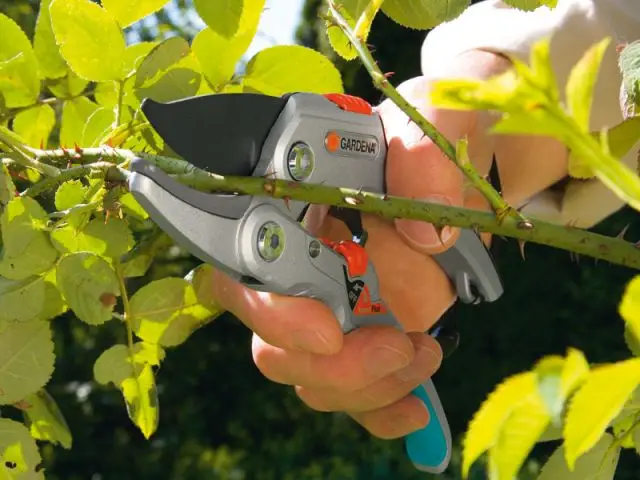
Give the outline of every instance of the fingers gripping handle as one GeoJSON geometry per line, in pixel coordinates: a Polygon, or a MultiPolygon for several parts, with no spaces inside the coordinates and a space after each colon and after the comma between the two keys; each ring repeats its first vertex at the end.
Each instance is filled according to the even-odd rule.
{"type": "MultiPolygon", "coordinates": [[[[356,328],[368,325],[384,324],[403,329],[397,320],[379,297],[378,279],[373,265],[368,259],[364,248],[352,242],[324,242],[343,256],[344,260],[345,285],[351,318],[351,324],[356,328]]],[[[451,437],[449,425],[441,402],[432,381],[429,380],[412,391],[423,402],[429,413],[429,422],[425,427],[407,436],[405,440],[407,453],[414,466],[421,471],[437,474],[443,472],[448,466],[451,455],[451,437]]]]}

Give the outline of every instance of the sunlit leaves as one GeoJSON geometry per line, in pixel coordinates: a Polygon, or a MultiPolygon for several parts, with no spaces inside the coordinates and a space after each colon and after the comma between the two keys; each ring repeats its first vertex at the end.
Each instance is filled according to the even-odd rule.
{"type": "MultiPolygon", "coordinates": [[[[194,5],[197,12],[203,21],[214,31],[225,38],[231,38],[236,34],[240,25],[240,20],[242,16],[245,0],[218,0],[214,1],[206,0],[194,0],[194,5]]],[[[249,8],[255,7],[249,2],[247,2],[249,8]]]]}
{"type": "Polygon", "coordinates": [[[627,284],[621,303],[620,301],[619,310],[621,316],[625,322],[625,329],[629,338],[626,343],[631,343],[630,347],[633,345],[637,346],[640,341],[640,276],[636,276],[627,284]]]}
{"type": "Polygon", "coordinates": [[[25,479],[33,480],[45,479],[41,472],[36,473],[36,469],[42,461],[36,442],[31,436],[29,430],[22,424],[12,420],[4,418],[0,418],[0,477],[2,480],[25,479]]]}
{"type": "Polygon", "coordinates": [[[11,281],[0,277],[0,322],[4,321],[8,322],[23,321],[34,319],[40,314],[43,309],[45,298],[45,283],[43,277],[38,276],[19,281],[11,281]]]}
{"type": "Polygon", "coordinates": [[[532,11],[542,6],[546,6],[551,8],[555,8],[557,6],[558,0],[504,0],[504,3],[512,7],[522,10],[528,11],[532,11]]]}
{"type": "Polygon", "coordinates": [[[113,269],[105,260],[94,254],[84,252],[80,252],[65,256],[60,260],[57,270],[57,284],[67,303],[79,319],[91,325],[99,325],[111,319],[114,305],[114,300],[119,294],[119,286],[117,278],[113,269]]]}
{"type": "Polygon", "coordinates": [[[74,72],[81,77],[90,81],[121,80],[126,46],[122,31],[112,15],[100,6],[88,0],[52,0],[50,7],[50,13],[53,31],[63,57],[74,72]]]}
{"type": "Polygon", "coordinates": [[[623,78],[621,101],[623,109],[626,111],[635,112],[636,106],[640,101],[639,95],[640,93],[640,41],[636,41],[628,44],[621,50],[618,60],[619,68],[623,78]]]}
{"type": "MultiPolygon", "coordinates": [[[[330,43],[335,52],[344,59],[349,60],[355,59],[358,55],[356,50],[339,26],[330,24],[327,25],[327,35],[330,43]]],[[[353,30],[358,20],[369,3],[369,0],[343,0],[339,2],[338,8],[341,15],[353,30]]],[[[370,32],[370,29],[374,19],[370,18],[362,32],[361,40],[366,41],[370,32]]]]}
{"type": "Polygon", "coordinates": [[[134,330],[137,336],[149,343],[156,343],[168,347],[176,346],[184,342],[192,332],[201,326],[207,320],[221,313],[212,305],[208,305],[199,299],[196,287],[186,279],[169,277],[151,282],[138,290],[131,300],[131,310],[134,330]]]}
{"type": "Polygon", "coordinates": [[[5,15],[0,13],[0,63],[0,90],[4,98],[6,108],[24,107],[35,103],[40,92],[40,81],[38,73],[38,64],[29,39],[18,25],[11,19],[5,15]]]}
{"type": "Polygon", "coordinates": [[[49,11],[49,6],[52,0],[41,0],[36,25],[34,39],[34,51],[37,58],[41,77],[52,79],[63,77],[67,74],[68,70],[67,64],[60,54],[51,25],[51,21],[49,11]]]}
{"type": "Polygon", "coordinates": [[[62,120],[60,136],[60,145],[70,147],[76,145],[82,145],[84,129],[87,122],[90,117],[100,106],[85,97],[80,97],[76,99],[67,101],[63,104],[62,116],[62,120]]]}
{"type": "Polygon", "coordinates": [[[406,27],[423,30],[433,28],[441,23],[455,19],[471,4],[471,0],[385,0],[382,4],[382,11],[390,18],[397,23],[406,27]]]}
{"type": "Polygon", "coordinates": [[[126,345],[116,345],[101,354],[94,366],[94,376],[97,382],[104,385],[112,383],[123,393],[129,416],[147,439],[157,430],[158,420],[158,403],[156,386],[152,366],[157,366],[164,358],[164,352],[161,347],[142,343],[134,344],[133,356],[126,345]]]}
{"type": "Polygon", "coordinates": [[[69,70],[67,74],[63,77],[49,82],[49,89],[57,98],[64,99],[74,98],[80,95],[85,89],[90,82],[79,77],[73,71],[69,70]]]}
{"type": "Polygon", "coordinates": [[[28,145],[37,148],[42,147],[46,148],[48,144],[51,133],[55,125],[55,113],[52,107],[47,104],[43,104],[36,107],[25,110],[17,114],[14,120],[13,127],[14,131],[22,137],[28,145]]]}
{"type": "Polygon", "coordinates": [[[210,28],[205,28],[197,35],[192,44],[192,48],[203,73],[210,85],[215,89],[221,88],[231,80],[238,62],[250,45],[257,31],[262,11],[265,5],[265,0],[243,0],[244,7],[237,30],[233,36],[228,38],[210,28]],[[211,52],[216,52],[215,56],[211,52]]]}
{"type": "Polygon", "coordinates": [[[30,430],[31,435],[36,439],[60,445],[67,449],[72,448],[72,436],[67,423],[53,397],[44,389],[28,396],[20,403],[20,407],[25,417],[25,421],[30,430]]]}
{"type": "Polygon", "coordinates": [[[0,337],[0,405],[13,404],[42,388],[49,380],[54,368],[54,346],[52,341],[51,324],[37,319],[23,322],[14,322],[7,324],[0,337]]]}
{"type": "Polygon", "coordinates": [[[613,445],[614,438],[609,434],[604,434],[603,436],[593,448],[578,460],[573,470],[569,470],[568,466],[565,460],[565,447],[562,445],[558,447],[545,464],[536,480],[613,480],[617,465],[620,453],[620,448],[613,445]]]}
{"type": "Polygon", "coordinates": [[[260,51],[248,63],[243,81],[245,87],[268,95],[279,96],[285,93],[295,91],[315,93],[340,93],[344,91],[340,73],[327,57],[311,49],[300,46],[277,46],[260,51]]]}
{"type": "Polygon", "coordinates": [[[601,438],[610,422],[616,417],[640,383],[640,359],[629,360],[594,368],[584,384],[575,394],[568,407],[564,432],[567,463],[570,469],[574,467],[576,460],[595,445],[601,438]]]}
{"type": "Polygon", "coordinates": [[[44,210],[34,199],[18,197],[14,199],[7,205],[0,218],[0,224],[4,246],[2,258],[0,262],[0,275],[13,280],[21,280],[44,272],[52,266],[57,257],[57,253],[51,244],[48,236],[45,231],[47,216],[44,210]]]}
{"type": "Polygon", "coordinates": [[[137,0],[133,2],[129,0],[102,0],[103,7],[113,15],[120,25],[123,28],[131,25],[164,7],[170,0],[137,0]]]}
{"type": "MultiPolygon", "coordinates": [[[[516,58],[511,59],[514,69],[488,80],[445,80],[437,81],[430,93],[431,104],[438,107],[463,110],[487,109],[501,112],[506,115],[494,128],[495,132],[545,135],[560,140],[571,149],[574,159],[579,159],[582,164],[617,195],[635,209],[640,209],[640,177],[611,153],[606,135],[595,137],[580,128],[576,119],[567,112],[559,100],[557,87],[550,83],[554,76],[549,57],[549,38],[536,42],[532,49],[531,68],[516,58]]],[[[581,82],[592,84],[599,70],[600,54],[589,54],[603,47],[604,41],[592,47],[574,70],[582,74],[581,82]]],[[[570,96],[591,102],[586,96],[592,89],[574,84],[570,96]]],[[[577,112],[584,124],[585,110],[578,108],[577,112]]]]}

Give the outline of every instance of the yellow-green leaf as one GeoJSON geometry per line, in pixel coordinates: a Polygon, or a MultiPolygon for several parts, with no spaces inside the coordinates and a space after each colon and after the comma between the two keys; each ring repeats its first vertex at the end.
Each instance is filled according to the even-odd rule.
{"type": "Polygon", "coordinates": [[[16,197],[16,188],[9,171],[6,165],[0,165],[0,206],[4,207],[8,203],[16,197]]]}
{"type": "Polygon", "coordinates": [[[62,211],[67,210],[83,202],[87,193],[87,187],[79,180],[71,180],[61,184],[56,191],[55,196],[55,206],[58,211],[62,211]]]}
{"type": "Polygon", "coordinates": [[[622,409],[629,398],[640,383],[640,358],[624,361],[594,368],[583,385],[574,395],[569,405],[565,422],[564,434],[566,450],[566,460],[570,470],[574,467],[576,460],[595,445],[601,437],[610,423],[622,409]]]}
{"type": "Polygon", "coordinates": [[[565,460],[565,449],[564,445],[560,445],[546,462],[536,480],[613,480],[616,470],[620,453],[620,448],[613,448],[614,438],[606,432],[592,449],[577,461],[573,470],[569,470],[568,466],[565,460]]]}
{"type": "Polygon", "coordinates": [[[194,0],[194,4],[196,11],[207,25],[214,31],[225,38],[231,38],[237,33],[242,15],[244,6],[244,0],[219,0],[215,1],[207,0],[194,0]]]}
{"type": "Polygon", "coordinates": [[[14,108],[32,105],[37,101],[40,91],[40,79],[38,73],[38,64],[29,39],[18,24],[4,14],[0,13],[0,59],[0,87],[6,108],[14,108]]]}
{"type": "Polygon", "coordinates": [[[79,319],[91,325],[99,325],[111,320],[116,297],[120,295],[118,281],[114,271],[105,260],[96,255],[84,252],[79,252],[64,257],[59,262],[56,275],[58,286],[66,302],[79,319]]]}
{"type": "Polygon", "coordinates": [[[557,6],[558,0],[504,0],[504,3],[512,7],[516,8],[520,10],[529,11],[533,11],[542,6],[546,6],[551,8],[555,8],[557,6]]]}
{"type": "Polygon", "coordinates": [[[100,107],[91,113],[84,126],[81,145],[85,147],[95,147],[100,146],[100,141],[115,127],[116,115],[115,110],[111,108],[100,107]]]}
{"type": "Polygon", "coordinates": [[[252,42],[256,34],[262,11],[265,5],[265,0],[244,0],[244,7],[236,33],[230,38],[226,38],[210,28],[203,29],[195,38],[192,44],[192,49],[204,75],[210,84],[215,88],[220,88],[232,78],[237,64],[252,42]],[[213,56],[212,52],[217,52],[213,56]]]}
{"type": "Polygon", "coordinates": [[[19,112],[14,119],[13,130],[17,133],[25,140],[26,144],[36,148],[42,148],[46,149],[56,121],[55,112],[49,104],[45,104],[19,112]]]}
{"type": "Polygon", "coordinates": [[[501,429],[508,420],[511,414],[517,410],[521,405],[526,405],[531,397],[537,394],[537,376],[531,372],[525,372],[508,378],[501,383],[489,396],[472,419],[463,441],[463,458],[462,469],[463,477],[467,478],[471,466],[481,455],[495,446],[500,439],[501,429]]]}
{"type": "Polygon", "coordinates": [[[107,221],[98,218],[91,220],[84,228],[79,229],[71,223],[57,228],[50,234],[54,244],[62,253],[89,252],[107,258],[118,258],[130,251],[134,245],[134,240],[131,232],[126,222],[118,218],[112,218],[107,221]]]}
{"type": "Polygon", "coordinates": [[[605,52],[610,43],[611,39],[607,37],[589,48],[587,51],[573,67],[570,73],[566,86],[566,97],[569,110],[580,129],[586,133],[590,131],[590,114],[593,98],[593,91],[597,80],[601,62],[605,52]]]}
{"type": "Polygon", "coordinates": [[[543,434],[550,423],[550,416],[541,397],[535,391],[526,396],[526,401],[521,402],[509,415],[501,427],[498,436],[489,449],[489,469],[492,478],[501,479],[514,479],[539,438],[543,434]]]}
{"type": "MultiPolygon", "coordinates": [[[[138,79],[136,77],[136,85],[133,86],[133,91],[138,100],[145,98],[150,98],[160,102],[167,102],[196,95],[200,88],[203,76],[200,70],[200,65],[192,51],[174,63],[156,72],[152,80],[145,80],[143,85],[137,86],[138,79]]],[[[138,73],[142,72],[149,57],[141,64],[138,73]]]]}
{"type": "Polygon", "coordinates": [[[619,313],[624,320],[629,333],[635,338],[636,342],[640,341],[640,275],[633,278],[627,285],[622,299],[619,306],[619,313]]]}
{"type": "Polygon", "coordinates": [[[35,439],[61,445],[66,449],[71,449],[72,445],[72,435],[65,419],[57,404],[51,395],[44,389],[26,397],[21,404],[21,408],[25,417],[25,422],[29,428],[32,435],[35,439]]]}
{"type": "Polygon", "coordinates": [[[7,476],[1,478],[3,480],[18,480],[27,479],[29,480],[44,479],[42,472],[36,473],[36,468],[41,464],[42,460],[36,441],[32,438],[28,429],[22,424],[13,420],[5,418],[0,418],[0,468],[5,469],[4,472],[0,469],[0,475],[6,472],[7,476]],[[7,468],[7,464],[11,465],[14,468],[7,468]]]}
{"type": "Polygon", "coordinates": [[[123,33],[112,15],[103,8],[90,0],[51,0],[50,11],[53,31],[63,57],[74,72],[84,80],[95,81],[121,80],[123,71],[125,50],[126,46],[123,33]]]}
{"type": "Polygon", "coordinates": [[[102,6],[114,16],[122,28],[127,27],[152,14],[163,8],[170,0],[137,0],[133,2],[129,0],[102,0],[102,6]]]}
{"type": "Polygon", "coordinates": [[[11,281],[0,277],[0,321],[8,321],[10,322],[31,320],[39,316],[44,307],[45,297],[45,283],[43,277],[33,277],[20,281],[11,281]]]}
{"type": "Polygon", "coordinates": [[[40,6],[34,34],[34,51],[38,61],[41,78],[55,79],[63,77],[67,74],[68,70],[67,64],[61,55],[52,30],[49,9],[51,0],[40,0],[40,6]]]}
{"type": "Polygon", "coordinates": [[[135,78],[135,87],[138,88],[148,86],[156,82],[160,76],[167,72],[170,68],[190,54],[190,47],[187,41],[180,37],[171,37],[152,48],[141,62],[137,70],[135,78]]]}
{"type": "Polygon", "coordinates": [[[130,418],[141,431],[146,439],[149,439],[157,429],[159,418],[159,414],[157,390],[154,375],[151,365],[145,364],[139,374],[135,378],[130,377],[125,379],[122,383],[122,390],[127,407],[127,411],[130,418]]]}
{"type": "Polygon", "coordinates": [[[60,144],[65,147],[70,148],[76,145],[83,145],[83,134],[85,125],[90,117],[100,106],[85,97],[80,97],[73,100],[65,101],[62,110],[62,119],[60,137],[60,144]]]}
{"type": "MultiPolygon", "coordinates": [[[[328,21],[327,28],[327,36],[331,46],[338,55],[346,60],[352,60],[358,57],[358,53],[340,27],[328,21]]],[[[355,29],[357,22],[369,4],[369,0],[342,0],[337,7],[342,18],[347,22],[351,29],[355,29]]],[[[371,26],[375,17],[370,19],[364,26],[365,27],[361,33],[363,41],[366,41],[369,35],[371,26]]]]}
{"type": "Polygon", "coordinates": [[[390,18],[397,23],[409,28],[424,30],[431,29],[444,22],[453,20],[461,14],[470,6],[472,0],[385,0],[382,4],[382,11],[390,18]]]}
{"type": "Polygon", "coordinates": [[[268,48],[259,52],[249,61],[243,81],[246,90],[254,90],[268,95],[277,96],[296,91],[322,94],[327,93],[343,93],[343,86],[341,76],[339,71],[327,57],[311,49],[302,46],[287,45],[268,48]]]}
{"type": "Polygon", "coordinates": [[[67,75],[61,78],[59,78],[51,82],[48,89],[57,97],[63,99],[74,98],[80,95],[85,89],[89,83],[88,81],[81,78],[73,71],[69,70],[67,75]]]}
{"type": "Polygon", "coordinates": [[[0,336],[0,405],[13,404],[44,387],[49,380],[54,370],[54,348],[50,323],[36,319],[31,321],[9,323],[7,327],[0,336]]]}
{"type": "Polygon", "coordinates": [[[133,320],[133,329],[137,336],[147,342],[168,347],[176,346],[186,341],[193,331],[200,327],[204,322],[217,314],[201,301],[193,285],[183,278],[167,277],[147,284],[135,293],[130,302],[131,313],[133,320]]]}

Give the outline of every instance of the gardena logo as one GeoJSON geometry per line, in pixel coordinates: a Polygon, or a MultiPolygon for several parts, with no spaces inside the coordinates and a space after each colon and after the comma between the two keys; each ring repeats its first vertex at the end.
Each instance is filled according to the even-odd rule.
{"type": "Polygon", "coordinates": [[[374,137],[347,132],[329,131],[325,138],[325,147],[329,153],[341,155],[352,155],[354,154],[374,158],[378,153],[379,145],[378,140],[374,137]]]}

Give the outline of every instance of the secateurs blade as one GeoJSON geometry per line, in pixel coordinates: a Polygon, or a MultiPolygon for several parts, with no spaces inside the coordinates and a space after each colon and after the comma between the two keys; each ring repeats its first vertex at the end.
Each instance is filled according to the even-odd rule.
{"type": "MultiPolygon", "coordinates": [[[[331,213],[345,222],[354,235],[353,240],[333,242],[313,236],[301,224],[308,204],[263,196],[213,194],[196,191],[180,183],[146,160],[134,159],[129,183],[130,191],[158,225],[180,245],[197,257],[253,289],[285,295],[308,297],[322,301],[330,307],[345,333],[370,325],[387,325],[403,329],[380,295],[378,277],[365,249],[366,237],[358,212],[352,209],[332,209],[331,213]]],[[[198,168],[222,175],[263,176],[305,183],[317,183],[384,194],[385,190],[384,174],[387,148],[381,119],[368,103],[357,97],[338,94],[327,95],[296,93],[278,97],[249,93],[229,93],[194,97],[167,103],[144,100],[142,109],[150,123],[173,151],[198,168]]],[[[463,230],[454,248],[434,257],[455,286],[458,296],[465,303],[493,302],[501,296],[503,287],[490,255],[479,237],[471,230],[463,230]]],[[[405,438],[408,456],[419,470],[439,474],[447,468],[451,454],[451,436],[445,413],[433,383],[429,380],[412,392],[423,401],[430,413],[429,425],[405,438]]]]}

